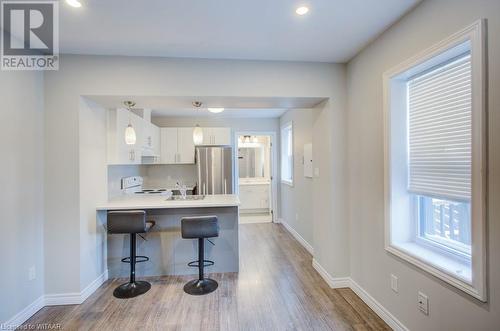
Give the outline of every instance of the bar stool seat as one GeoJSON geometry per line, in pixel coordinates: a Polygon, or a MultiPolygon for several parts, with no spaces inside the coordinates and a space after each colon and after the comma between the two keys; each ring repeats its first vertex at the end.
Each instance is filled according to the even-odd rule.
{"type": "Polygon", "coordinates": [[[151,284],[145,281],[136,281],[135,276],[135,264],[138,262],[144,262],[149,260],[149,258],[145,256],[136,256],[136,235],[148,232],[156,223],[153,221],[146,221],[146,212],[143,210],[128,210],[124,211],[109,211],[107,215],[107,225],[108,233],[113,234],[130,234],[130,256],[122,259],[122,262],[130,263],[130,277],[129,282],[120,285],[114,290],[113,295],[118,298],[131,298],[145,293],[151,288],[151,284]]]}
{"type": "Polygon", "coordinates": [[[196,216],[194,217],[185,217],[181,219],[181,234],[183,239],[198,239],[198,261],[194,261],[187,264],[190,266],[194,266],[198,267],[198,279],[193,280],[185,284],[184,289],[185,292],[192,295],[202,295],[210,293],[216,290],[218,286],[218,284],[215,280],[204,277],[204,266],[214,265],[214,261],[204,260],[204,240],[207,238],[219,237],[219,228],[217,216],[196,216]]]}

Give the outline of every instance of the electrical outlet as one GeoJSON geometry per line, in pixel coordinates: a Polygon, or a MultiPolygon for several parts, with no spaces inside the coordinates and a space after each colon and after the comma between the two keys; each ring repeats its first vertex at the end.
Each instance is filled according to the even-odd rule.
{"type": "Polygon", "coordinates": [[[299,218],[299,214],[297,212],[295,215],[295,218],[298,222],[299,218]]]}
{"type": "Polygon", "coordinates": [[[398,277],[393,274],[390,275],[391,284],[391,288],[394,292],[398,293],[398,277]]]}
{"type": "Polygon", "coordinates": [[[423,293],[422,292],[418,292],[418,307],[420,311],[426,315],[430,314],[429,313],[429,308],[428,297],[423,293]]]}
{"type": "Polygon", "coordinates": [[[36,279],[36,270],[35,266],[31,266],[29,269],[29,273],[28,277],[30,281],[36,279]]]}

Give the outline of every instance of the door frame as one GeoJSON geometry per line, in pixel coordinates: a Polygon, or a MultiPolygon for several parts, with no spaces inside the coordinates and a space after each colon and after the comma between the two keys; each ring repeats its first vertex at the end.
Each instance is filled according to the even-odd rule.
{"type": "Polygon", "coordinates": [[[278,223],[277,206],[278,208],[278,192],[277,181],[278,158],[277,131],[235,131],[234,134],[233,146],[234,150],[234,158],[233,163],[235,178],[235,193],[239,196],[239,178],[238,155],[238,137],[242,135],[266,136],[270,136],[271,150],[270,157],[271,181],[271,185],[272,223],[278,223]]]}

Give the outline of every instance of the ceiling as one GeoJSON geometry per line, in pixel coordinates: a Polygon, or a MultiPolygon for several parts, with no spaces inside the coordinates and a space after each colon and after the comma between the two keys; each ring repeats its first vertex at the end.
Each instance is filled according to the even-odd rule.
{"type": "Polygon", "coordinates": [[[306,109],[313,108],[327,100],[327,98],[317,97],[250,97],[206,96],[202,97],[184,96],[153,96],[95,95],[86,95],[85,97],[105,108],[111,109],[116,108],[124,108],[123,103],[124,100],[133,100],[136,104],[136,109],[142,109],[146,108],[151,109],[153,117],[207,117],[230,118],[277,118],[284,114],[288,109],[306,109]],[[221,113],[216,114],[208,112],[207,107],[223,107],[226,109],[221,113]],[[202,106],[198,109],[194,108],[192,104],[193,100],[202,102],[202,106]]]}
{"type": "Polygon", "coordinates": [[[177,57],[231,59],[308,61],[317,62],[346,62],[368,43],[417,4],[420,0],[227,0],[159,0],[137,1],[109,0],[81,0],[82,8],[74,8],[61,1],[60,12],[60,53],[83,54],[177,57]],[[296,7],[306,4],[311,11],[303,17],[295,13],[296,7]]]}

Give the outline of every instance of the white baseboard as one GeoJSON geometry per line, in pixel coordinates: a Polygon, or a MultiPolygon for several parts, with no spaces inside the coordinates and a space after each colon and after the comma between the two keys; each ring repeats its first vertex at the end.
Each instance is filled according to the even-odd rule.
{"type": "Polygon", "coordinates": [[[314,259],[313,260],[312,264],[314,268],[322,277],[331,288],[349,288],[364,302],[383,320],[394,330],[399,331],[409,331],[409,329],[394,316],[383,306],[377,301],[365,290],[350,277],[334,278],[314,259]]]}
{"type": "Polygon", "coordinates": [[[22,310],[10,319],[4,323],[0,324],[0,330],[14,330],[20,326],[32,316],[44,307],[44,296],[42,295],[37,299],[22,310]]]}
{"type": "Polygon", "coordinates": [[[409,329],[394,316],[384,307],[377,301],[365,290],[360,286],[354,280],[350,279],[350,288],[382,319],[394,330],[399,331],[409,331],[409,329]]]}
{"type": "Polygon", "coordinates": [[[330,275],[317,261],[317,260],[313,258],[313,262],[312,263],[313,267],[320,275],[326,282],[331,288],[346,288],[350,287],[350,278],[348,277],[341,277],[335,278],[330,275]]]}
{"type": "Polygon", "coordinates": [[[82,303],[91,295],[107,280],[108,280],[108,270],[107,268],[103,274],[102,274],[92,282],[83,290],[81,291],[80,295],[81,303],[82,303]]]}
{"type": "Polygon", "coordinates": [[[4,323],[0,324],[0,330],[6,329],[13,330],[21,325],[41,309],[46,306],[81,304],[105,282],[108,278],[108,270],[107,270],[88,285],[85,289],[80,292],[56,294],[50,294],[41,296],[13,317],[4,323]]]}
{"type": "Polygon", "coordinates": [[[314,250],[313,246],[306,241],[300,234],[287,223],[286,224],[281,218],[279,223],[283,224],[283,225],[292,235],[311,255],[314,255],[314,250]]]}
{"type": "Polygon", "coordinates": [[[45,306],[68,305],[81,304],[105,282],[108,278],[108,270],[107,270],[93,281],[84,289],[80,292],[67,293],[57,294],[49,294],[45,295],[45,306]]]}

